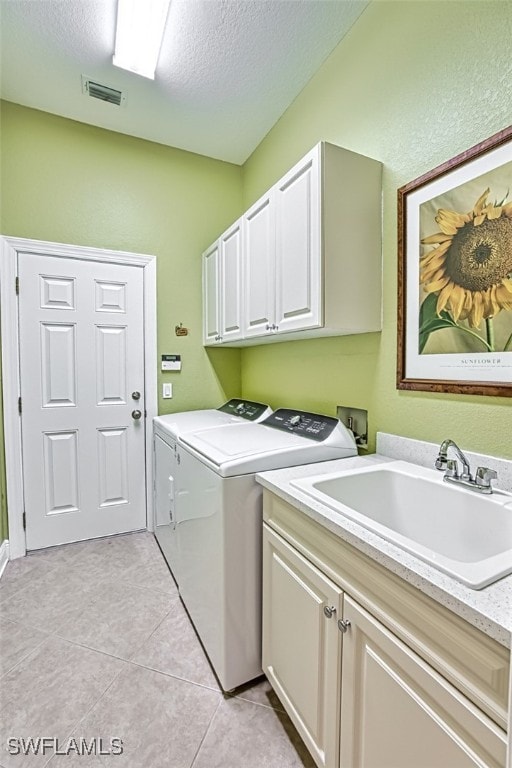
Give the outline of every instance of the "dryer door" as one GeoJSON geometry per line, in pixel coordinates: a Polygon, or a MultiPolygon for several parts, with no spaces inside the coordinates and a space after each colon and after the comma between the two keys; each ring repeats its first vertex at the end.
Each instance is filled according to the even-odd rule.
{"type": "Polygon", "coordinates": [[[176,458],[176,446],[173,440],[168,444],[157,435],[154,435],[154,466],[155,488],[154,506],[155,512],[155,534],[163,553],[176,581],[178,582],[178,553],[175,508],[175,492],[177,463],[176,458]]]}

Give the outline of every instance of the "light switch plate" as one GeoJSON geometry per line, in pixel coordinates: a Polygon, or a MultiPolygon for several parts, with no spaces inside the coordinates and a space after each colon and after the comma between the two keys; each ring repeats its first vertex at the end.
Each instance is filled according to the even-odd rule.
{"type": "Polygon", "coordinates": [[[172,383],[163,383],[162,388],[162,397],[165,399],[169,399],[173,397],[172,388],[172,383]]]}

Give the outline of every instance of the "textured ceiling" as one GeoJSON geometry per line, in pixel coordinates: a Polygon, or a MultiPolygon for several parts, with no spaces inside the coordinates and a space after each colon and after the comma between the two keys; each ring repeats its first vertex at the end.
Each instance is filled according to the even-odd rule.
{"type": "Polygon", "coordinates": [[[236,163],[244,162],[366,7],[368,0],[172,0],[155,80],[148,80],[112,66],[116,16],[116,0],[0,0],[1,95],[4,99],[94,125],[236,163]],[[91,98],[82,94],[81,75],[126,92],[126,104],[120,108],[91,98]]]}

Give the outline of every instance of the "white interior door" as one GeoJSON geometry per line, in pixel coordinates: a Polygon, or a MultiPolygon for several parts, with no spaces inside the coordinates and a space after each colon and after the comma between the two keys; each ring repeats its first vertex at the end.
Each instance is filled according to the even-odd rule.
{"type": "Polygon", "coordinates": [[[139,267],[22,253],[19,257],[20,294],[19,299],[20,362],[24,487],[27,550],[146,528],[145,459],[143,270],[139,267]]]}

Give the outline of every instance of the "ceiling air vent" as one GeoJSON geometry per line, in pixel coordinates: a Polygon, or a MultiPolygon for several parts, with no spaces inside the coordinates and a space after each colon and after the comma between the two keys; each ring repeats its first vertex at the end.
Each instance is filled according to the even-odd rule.
{"type": "Polygon", "coordinates": [[[121,91],[83,76],[82,77],[82,90],[84,94],[96,99],[118,106],[124,106],[126,99],[125,94],[121,91]]]}

